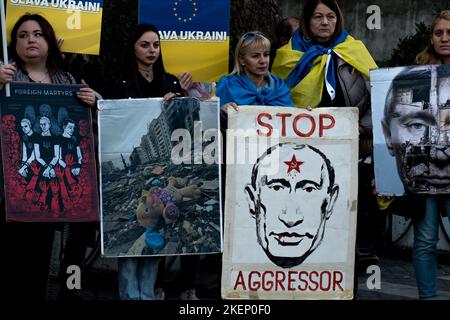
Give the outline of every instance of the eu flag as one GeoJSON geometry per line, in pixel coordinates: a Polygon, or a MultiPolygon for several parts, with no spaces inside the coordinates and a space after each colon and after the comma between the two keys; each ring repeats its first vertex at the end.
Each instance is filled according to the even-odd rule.
{"type": "Polygon", "coordinates": [[[150,23],[156,26],[160,32],[162,50],[166,69],[177,76],[184,71],[188,71],[193,75],[194,81],[216,81],[228,71],[229,26],[229,0],[139,0],[139,23],[150,23]]]}

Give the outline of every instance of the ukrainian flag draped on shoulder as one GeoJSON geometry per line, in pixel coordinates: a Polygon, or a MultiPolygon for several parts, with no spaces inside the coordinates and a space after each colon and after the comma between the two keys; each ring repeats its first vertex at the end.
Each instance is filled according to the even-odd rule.
{"type": "Polygon", "coordinates": [[[258,90],[255,85],[246,74],[232,74],[221,78],[217,86],[216,95],[220,98],[220,102],[222,106],[227,103],[234,102],[238,105],[253,105],[276,106],[287,106],[292,107],[292,103],[289,90],[283,80],[270,74],[267,75],[268,85],[261,87],[258,90]]]}
{"type": "Polygon", "coordinates": [[[296,107],[317,107],[320,103],[324,86],[333,101],[335,95],[337,77],[335,73],[335,56],[337,56],[353,67],[366,77],[369,78],[370,69],[378,67],[375,62],[362,42],[351,37],[345,30],[326,47],[314,43],[305,39],[299,27],[292,37],[289,43],[277,50],[276,57],[272,67],[272,72],[276,75],[286,80],[287,85],[291,90],[292,99],[296,107]]]}

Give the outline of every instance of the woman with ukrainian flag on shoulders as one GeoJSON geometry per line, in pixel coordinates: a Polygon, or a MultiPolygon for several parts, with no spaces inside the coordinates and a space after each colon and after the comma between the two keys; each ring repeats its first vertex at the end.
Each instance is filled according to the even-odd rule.
{"type": "Polygon", "coordinates": [[[371,228],[364,226],[371,225],[371,214],[361,214],[372,211],[365,195],[371,195],[366,186],[370,184],[372,176],[361,174],[365,172],[373,172],[370,161],[373,149],[370,88],[369,83],[370,69],[378,67],[364,44],[350,36],[344,27],[344,19],[340,8],[336,0],[307,0],[303,9],[300,26],[294,33],[290,41],[284,46],[277,50],[272,70],[274,74],[284,79],[291,91],[294,106],[302,108],[331,107],[357,107],[359,111],[359,154],[360,164],[358,208],[358,227],[356,243],[356,258],[363,256],[376,259],[375,250],[371,247],[373,233],[371,228]],[[363,248],[367,251],[359,251],[363,248]]]}
{"type": "Polygon", "coordinates": [[[274,74],[284,79],[291,91],[294,106],[304,108],[309,107],[313,108],[318,107],[347,106],[358,107],[360,112],[360,133],[371,133],[370,91],[368,81],[370,69],[378,67],[362,42],[353,38],[344,28],[344,21],[340,7],[335,0],[307,0],[304,6],[300,27],[294,33],[290,41],[284,46],[277,50],[272,70],[274,74]]]}
{"type": "Polygon", "coordinates": [[[237,110],[239,105],[281,106],[292,106],[292,102],[289,89],[283,80],[273,75],[269,72],[270,52],[271,42],[264,34],[258,31],[252,31],[244,34],[239,40],[235,48],[234,63],[234,69],[230,74],[221,78],[217,86],[216,94],[220,99],[221,109],[224,113],[230,108],[237,110]]]}

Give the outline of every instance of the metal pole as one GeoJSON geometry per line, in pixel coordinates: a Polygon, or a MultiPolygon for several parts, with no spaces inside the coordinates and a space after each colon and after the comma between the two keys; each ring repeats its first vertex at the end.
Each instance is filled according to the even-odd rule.
{"type": "MultiPolygon", "coordinates": [[[[0,18],[1,20],[2,38],[3,58],[4,64],[7,64],[9,60],[8,57],[7,44],[6,29],[5,8],[4,4],[4,0],[0,0],[0,18]]],[[[5,87],[5,91],[6,97],[10,97],[10,84],[6,82],[5,87]]]]}

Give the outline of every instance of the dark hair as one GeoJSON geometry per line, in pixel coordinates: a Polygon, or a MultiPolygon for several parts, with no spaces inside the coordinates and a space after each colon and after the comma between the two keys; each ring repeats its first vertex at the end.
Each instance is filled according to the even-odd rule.
{"type": "Polygon", "coordinates": [[[62,124],[62,126],[64,129],[66,125],[67,126],[69,123],[73,123],[75,126],[75,121],[69,118],[65,118],[62,124]]]}
{"type": "Polygon", "coordinates": [[[291,38],[293,33],[291,24],[289,21],[289,17],[287,17],[278,22],[275,28],[275,35],[276,39],[275,44],[277,46],[276,49],[280,48],[282,46],[291,38]]]}
{"type": "Polygon", "coordinates": [[[302,15],[300,21],[300,27],[304,36],[312,39],[313,37],[312,33],[310,29],[310,22],[314,12],[316,8],[319,4],[323,4],[330,8],[336,15],[337,19],[336,23],[335,30],[332,37],[335,38],[343,31],[344,27],[344,19],[340,8],[336,0],[307,0],[303,8],[302,15]]]}
{"type": "MultiPolygon", "coordinates": [[[[432,79],[432,66],[426,65],[417,65],[419,66],[407,67],[395,76],[390,85],[385,101],[383,122],[388,126],[394,114],[396,105],[397,105],[396,96],[399,90],[404,89],[409,89],[415,91],[415,93],[411,98],[413,103],[418,102],[422,102],[426,105],[430,103],[430,94],[432,79]]],[[[438,79],[442,78],[446,78],[450,76],[450,64],[443,64],[436,66],[436,75],[438,79]]]]}
{"type": "MultiPolygon", "coordinates": [[[[400,89],[407,88],[411,89],[416,88],[423,88],[429,92],[431,84],[431,70],[429,66],[417,66],[410,68],[406,68],[399,73],[395,77],[392,81],[387,93],[385,102],[383,122],[387,125],[389,125],[393,115],[395,111],[396,101],[396,97],[397,93],[400,89]]],[[[428,99],[424,99],[424,103],[429,103],[429,95],[428,99]]]]}
{"type": "Polygon", "coordinates": [[[54,74],[55,72],[64,68],[63,58],[57,42],[56,36],[53,28],[49,22],[45,18],[38,14],[32,14],[26,13],[18,19],[13,28],[11,32],[10,53],[12,60],[16,62],[19,66],[19,67],[25,71],[24,64],[23,60],[19,57],[16,50],[17,40],[17,34],[18,30],[22,24],[28,21],[33,21],[37,22],[42,30],[43,36],[46,41],[48,45],[48,55],[46,63],[46,67],[51,74],[54,74]]]}
{"type": "MultiPolygon", "coordinates": [[[[135,48],[135,44],[142,35],[147,32],[153,32],[157,34],[159,41],[160,39],[158,29],[154,25],[148,24],[140,24],[135,26],[131,32],[128,44],[125,51],[120,69],[120,73],[136,87],[138,91],[142,94],[142,90],[139,86],[137,79],[139,71],[138,70],[138,65],[136,61],[135,48]]],[[[154,81],[162,84],[162,78],[165,73],[165,70],[162,57],[162,52],[161,50],[159,56],[153,66],[153,71],[154,81]]]]}

